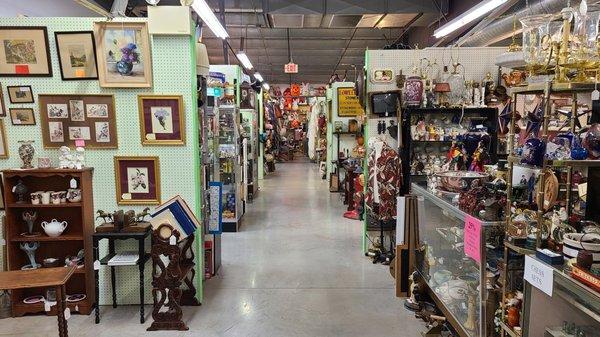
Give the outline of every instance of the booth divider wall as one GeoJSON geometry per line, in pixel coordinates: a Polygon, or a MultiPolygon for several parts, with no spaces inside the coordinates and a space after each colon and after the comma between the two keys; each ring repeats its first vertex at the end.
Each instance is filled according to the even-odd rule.
{"type": "MultiPolygon", "coordinates": [[[[59,153],[57,149],[45,149],[43,145],[38,100],[38,94],[114,94],[118,139],[118,149],[86,149],[86,166],[93,167],[94,208],[110,212],[117,209],[133,209],[139,213],[146,205],[127,206],[117,205],[115,191],[115,179],[114,156],[158,156],[160,164],[160,185],[163,202],[176,195],[181,195],[199,218],[201,203],[201,188],[199,168],[198,119],[196,93],[195,40],[193,36],[151,36],[151,45],[153,84],[151,88],[100,88],[98,80],[84,80],[62,81],[56,47],[54,32],[73,31],[93,31],[94,22],[106,21],[103,17],[93,18],[20,18],[0,18],[0,26],[46,26],[48,31],[49,50],[53,77],[0,77],[3,91],[8,86],[31,86],[36,103],[28,104],[10,104],[7,100],[5,108],[33,108],[37,124],[33,126],[14,126],[5,118],[5,125],[9,150],[9,159],[0,161],[0,169],[21,167],[21,161],[18,154],[19,140],[33,140],[36,153],[34,159],[41,156],[50,157],[57,166],[59,153]],[[182,95],[185,114],[185,129],[186,139],[184,146],[143,146],[141,142],[138,106],[138,98],[140,94],[167,95],[182,95]]],[[[118,275],[117,299],[119,304],[137,304],[139,300],[138,291],[139,284],[137,267],[122,267],[118,275]]],[[[203,301],[202,276],[204,272],[203,233],[199,232],[195,243],[197,299],[203,301]]],[[[100,273],[100,304],[110,303],[111,294],[109,272],[108,268],[101,268],[100,273]]],[[[132,243],[117,242],[117,249],[136,249],[132,243]]],[[[147,264],[146,283],[150,284],[152,276],[149,270],[151,264],[147,264]]],[[[146,19],[129,19],[118,19],[127,22],[142,22],[146,19]]],[[[101,256],[106,255],[108,248],[101,245],[101,256]]],[[[151,298],[151,287],[146,287],[146,298],[151,298]]]]}

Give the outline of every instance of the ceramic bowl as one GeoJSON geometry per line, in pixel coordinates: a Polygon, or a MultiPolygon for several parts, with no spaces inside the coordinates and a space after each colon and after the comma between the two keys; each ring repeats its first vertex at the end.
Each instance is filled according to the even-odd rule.
{"type": "Polygon", "coordinates": [[[481,186],[490,179],[490,175],[481,172],[461,171],[445,171],[438,173],[434,174],[439,178],[439,188],[446,191],[450,192],[459,193],[467,190],[473,187],[477,186],[481,186]]]}

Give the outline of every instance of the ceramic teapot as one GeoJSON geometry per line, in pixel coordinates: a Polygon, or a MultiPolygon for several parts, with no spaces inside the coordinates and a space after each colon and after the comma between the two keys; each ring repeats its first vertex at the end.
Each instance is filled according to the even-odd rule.
{"type": "Polygon", "coordinates": [[[60,222],[53,218],[51,222],[42,221],[41,226],[44,230],[47,235],[51,237],[57,237],[61,235],[63,231],[67,228],[68,223],[65,221],[60,222]]]}

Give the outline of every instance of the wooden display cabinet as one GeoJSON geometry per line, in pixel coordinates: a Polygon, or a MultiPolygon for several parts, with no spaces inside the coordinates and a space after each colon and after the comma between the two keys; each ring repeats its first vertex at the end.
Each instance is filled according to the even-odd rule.
{"type": "MultiPolygon", "coordinates": [[[[80,301],[66,303],[72,312],[89,315],[94,307],[95,294],[92,249],[92,235],[94,231],[94,216],[92,180],[93,168],[85,168],[81,170],[69,169],[53,169],[32,169],[28,170],[12,169],[3,171],[3,179],[5,207],[5,228],[6,234],[8,270],[18,270],[30,262],[25,252],[20,249],[20,244],[27,241],[40,242],[35,254],[36,263],[42,264],[45,258],[53,257],[58,259],[61,266],[67,256],[74,256],[83,248],[85,253],[84,266],[77,269],[66,285],[66,295],[86,294],[86,298],[80,301]],[[38,191],[67,191],[70,187],[70,182],[74,177],[82,195],[81,202],[43,205],[31,204],[30,193],[38,191]],[[49,222],[53,219],[67,221],[68,226],[59,237],[48,237],[41,226],[42,221],[49,222]],[[28,230],[22,218],[22,214],[27,211],[37,211],[37,218],[34,223],[33,231],[41,234],[35,237],[27,237],[20,235],[28,230]],[[17,196],[11,191],[20,179],[28,189],[24,203],[17,203],[17,196]]],[[[25,315],[45,312],[44,303],[28,304],[23,303],[24,298],[35,295],[46,295],[46,288],[31,288],[11,291],[12,315],[16,317],[25,315]]],[[[56,305],[47,314],[56,316],[56,305]]]]}

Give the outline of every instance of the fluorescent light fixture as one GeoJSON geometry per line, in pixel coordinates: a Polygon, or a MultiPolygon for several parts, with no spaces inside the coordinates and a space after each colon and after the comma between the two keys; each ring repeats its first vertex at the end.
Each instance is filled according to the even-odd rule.
{"type": "Polygon", "coordinates": [[[437,38],[443,37],[455,31],[465,25],[477,19],[508,1],[509,0],[485,0],[473,7],[456,18],[447,23],[441,27],[435,30],[433,35],[437,38]]]}
{"type": "Polygon", "coordinates": [[[250,60],[246,54],[245,52],[241,51],[236,54],[236,55],[238,59],[247,70],[249,70],[253,69],[253,66],[250,60]]]}
{"type": "Polygon", "coordinates": [[[225,39],[229,37],[229,35],[226,30],[221,23],[217,18],[212,10],[208,5],[205,0],[194,0],[191,6],[194,10],[200,17],[202,20],[210,29],[216,36],[222,39],[225,39]]]}
{"type": "Polygon", "coordinates": [[[259,72],[255,72],[254,75],[255,79],[256,79],[261,82],[265,81],[264,80],[262,76],[259,72]]]}
{"type": "Polygon", "coordinates": [[[265,82],[262,84],[262,86],[264,89],[264,90],[268,91],[270,88],[269,84],[265,82]]]}

